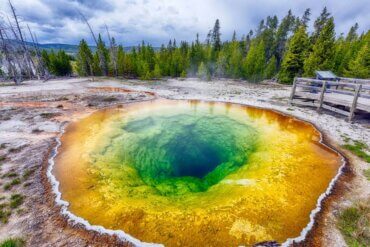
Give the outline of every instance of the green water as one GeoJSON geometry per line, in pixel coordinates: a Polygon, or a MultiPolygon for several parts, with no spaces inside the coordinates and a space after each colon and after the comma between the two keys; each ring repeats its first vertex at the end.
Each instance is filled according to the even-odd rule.
{"type": "Polygon", "coordinates": [[[226,116],[206,114],[181,114],[166,116],[147,116],[137,119],[132,119],[126,122],[118,123],[120,131],[111,137],[110,143],[100,157],[112,157],[116,162],[103,162],[115,166],[117,174],[123,171],[131,171],[132,177],[139,176],[141,181],[150,186],[160,195],[180,195],[185,193],[206,191],[211,186],[217,183],[230,173],[234,172],[240,167],[247,163],[248,157],[256,148],[257,131],[247,124],[239,122],[226,116]]]}

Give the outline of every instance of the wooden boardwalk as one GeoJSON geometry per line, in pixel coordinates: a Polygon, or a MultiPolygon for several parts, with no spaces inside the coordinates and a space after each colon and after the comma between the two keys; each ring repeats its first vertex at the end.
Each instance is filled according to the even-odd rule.
{"type": "Polygon", "coordinates": [[[290,104],[316,107],[318,111],[325,109],[347,116],[349,121],[352,121],[354,116],[357,111],[361,111],[370,113],[370,80],[365,80],[346,78],[342,78],[338,81],[329,81],[304,78],[295,78],[290,98],[290,104]]]}

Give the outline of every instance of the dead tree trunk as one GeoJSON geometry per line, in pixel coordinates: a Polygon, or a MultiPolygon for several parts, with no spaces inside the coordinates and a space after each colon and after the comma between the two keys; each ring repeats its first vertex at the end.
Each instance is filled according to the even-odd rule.
{"type": "Polygon", "coordinates": [[[38,45],[35,41],[34,37],[28,24],[27,25],[27,29],[28,27],[29,34],[31,38],[33,47],[34,48],[35,56],[37,60],[37,66],[35,66],[36,74],[39,80],[40,78],[40,77],[45,75],[44,67],[42,61],[41,56],[38,45]]]}
{"type": "MultiPolygon", "coordinates": [[[[11,45],[8,48],[9,56],[15,68],[15,70],[17,77],[14,78],[15,83],[18,85],[23,80],[24,62],[21,61],[21,58],[24,60],[24,55],[23,53],[19,54],[19,50],[15,47],[11,45]]],[[[10,40],[10,38],[7,34],[7,32],[3,32],[3,36],[4,35],[6,40],[10,40]]]]}
{"type": "Polygon", "coordinates": [[[18,39],[18,36],[19,34],[19,40],[24,51],[25,57],[25,61],[27,65],[28,69],[28,75],[30,79],[33,77],[33,68],[35,67],[29,51],[25,43],[25,40],[22,33],[16,13],[15,9],[10,0],[9,0],[9,4],[18,33],[18,34],[17,36],[11,21],[9,24],[16,38],[18,39]]]}
{"type": "Polygon", "coordinates": [[[19,83],[17,69],[13,63],[10,52],[8,48],[8,46],[4,38],[3,32],[1,26],[0,28],[0,38],[2,42],[1,50],[3,51],[7,65],[8,72],[8,76],[13,79],[17,86],[19,83]]]}

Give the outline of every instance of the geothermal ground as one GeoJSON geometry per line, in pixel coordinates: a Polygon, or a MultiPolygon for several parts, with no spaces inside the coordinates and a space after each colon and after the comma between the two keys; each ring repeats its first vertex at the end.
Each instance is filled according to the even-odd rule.
{"type": "Polygon", "coordinates": [[[353,124],[349,123],[341,116],[336,116],[325,112],[319,115],[313,108],[301,108],[287,105],[291,87],[271,83],[259,84],[251,84],[237,81],[223,80],[205,82],[189,79],[148,82],[106,79],[81,78],[77,79],[43,81],[28,81],[19,86],[0,84],[0,155],[1,173],[0,203],[10,215],[2,215],[0,226],[0,240],[11,237],[20,237],[26,240],[28,246],[75,246],[130,245],[113,237],[86,231],[82,226],[73,225],[61,216],[59,207],[54,203],[55,197],[51,190],[51,186],[46,175],[48,160],[62,126],[86,116],[99,109],[117,105],[160,98],[175,99],[194,99],[238,103],[273,109],[313,123],[324,135],[326,141],[348,158],[348,162],[330,197],[326,200],[313,228],[304,244],[311,246],[346,246],[344,240],[336,226],[336,220],[340,210],[354,203],[368,201],[370,194],[370,184],[363,175],[363,170],[368,168],[368,164],[351,153],[341,148],[349,139],[370,144],[370,124],[368,120],[362,119],[353,124]],[[13,207],[6,206],[12,195],[15,202],[13,207]]]}

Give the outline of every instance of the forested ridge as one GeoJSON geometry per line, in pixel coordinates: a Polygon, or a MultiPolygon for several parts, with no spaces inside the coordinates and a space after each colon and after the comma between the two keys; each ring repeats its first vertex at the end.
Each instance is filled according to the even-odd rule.
{"type": "Polygon", "coordinates": [[[129,52],[124,51],[123,45],[118,45],[115,39],[111,38],[107,29],[108,38],[109,42],[105,43],[101,33],[96,37],[96,51],[92,52],[87,43],[84,39],[80,41],[77,54],[73,57],[68,55],[63,51],[42,51],[41,57],[43,62],[52,74],[61,76],[76,73],[80,76],[110,76],[130,78],[139,78],[144,80],[157,79],[164,77],[198,77],[205,80],[216,78],[244,79],[254,83],[267,79],[275,79],[282,83],[291,83],[296,76],[313,77],[316,70],[331,70],[339,76],[362,78],[370,78],[370,31],[358,33],[358,23],[354,24],[347,33],[338,35],[335,31],[334,18],[325,7],[318,17],[311,21],[311,12],[309,8],[300,16],[296,16],[290,10],[280,21],[277,16],[269,16],[260,22],[257,28],[240,37],[235,32],[230,40],[221,39],[222,34],[220,21],[216,20],[213,29],[208,32],[205,40],[200,40],[199,35],[195,34],[195,40],[191,42],[171,40],[166,45],[162,45],[156,52],[150,44],[143,42],[129,52]]]}

